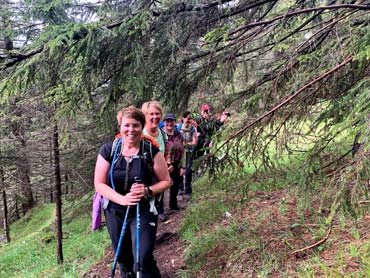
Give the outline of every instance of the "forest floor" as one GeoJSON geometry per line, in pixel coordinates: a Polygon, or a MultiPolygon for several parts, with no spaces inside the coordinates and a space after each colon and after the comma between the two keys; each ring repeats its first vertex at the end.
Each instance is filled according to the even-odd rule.
{"type": "MultiPolygon", "coordinates": [[[[363,262],[346,251],[341,255],[341,265],[337,261],[337,254],[338,250],[348,250],[351,244],[360,247],[369,242],[370,238],[370,215],[365,215],[362,221],[356,224],[358,235],[354,236],[350,222],[343,226],[335,220],[331,228],[314,240],[312,229],[316,225],[307,223],[302,226],[296,226],[291,223],[298,223],[299,219],[297,212],[297,200],[288,193],[286,189],[269,192],[255,192],[250,194],[251,198],[245,208],[237,212],[231,212],[232,218],[238,217],[241,223],[247,217],[256,233],[265,243],[265,252],[280,256],[281,266],[290,277],[298,277],[299,267],[306,264],[310,265],[309,259],[316,255],[320,256],[320,263],[312,266],[315,277],[327,277],[322,268],[329,268],[335,273],[334,277],[344,277],[363,268],[363,262]],[[315,253],[316,248],[327,241],[330,241],[321,252],[315,253]],[[283,212],[281,201],[285,203],[283,212]]],[[[186,243],[179,238],[178,230],[185,210],[181,210],[173,213],[166,206],[168,220],[164,222],[159,222],[156,244],[155,257],[163,278],[173,278],[178,270],[185,268],[183,257],[186,243]]],[[[216,264],[221,265],[228,277],[239,277],[233,275],[232,268],[240,264],[246,270],[243,277],[259,277],[257,272],[265,263],[257,250],[252,250],[247,254],[241,254],[238,260],[231,263],[228,258],[227,247],[220,245],[208,254],[208,262],[205,268],[212,268],[216,264]]],[[[113,260],[113,251],[108,247],[104,258],[82,276],[88,278],[109,277],[111,264],[113,260]]],[[[280,271],[276,269],[270,272],[266,277],[282,277],[280,271]]],[[[305,216],[307,221],[314,221],[314,216],[307,212],[305,216]]],[[[186,207],[187,203],[179,198],[179,206],[186,207]]],[[[224,218],[223,224],[227,225],[228,219],[224,218]]],[[[120,277],[117,269],[115,277],[120,277]]],[[[227,277],[222,274],[220,277],[227,277]]]]}
{"type": "MultiPolygon", "coordinates": [[[[184,267],[184,264],[182,256],[185,246],[185,242],[181,241],[179,237],[178,230],[184,212],[187,205],[187,201],[183,200],[181,196],[178,197],[178,203],[181,208],[185,208],[178,211],[172,211],[168,206],[168,196],[166,196],[165,213],[169,218],[163,222],[158,221],[158,226],[156,244],[154,255],[157,262],[157,265],[161,272],[162,278],[173,278],[178,270],[184,267]]],[[[104,256],[96,265],[83,275],[84,278],[92,278],[109,277],[111,270],[111,265],[114,259],[113,249],[110,246],[106,251],[104,256]]],[[[120,277],[119,266],[117,266],[115,277],[120,277]]]]}

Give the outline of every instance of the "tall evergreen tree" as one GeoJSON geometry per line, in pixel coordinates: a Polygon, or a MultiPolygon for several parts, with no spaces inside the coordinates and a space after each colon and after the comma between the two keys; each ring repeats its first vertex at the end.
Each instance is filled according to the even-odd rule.
{"type": "MultiPolygon", "coordinates": [[[[259,167],[275,167],[276,156],[304,151],[308,157],[302,164],[302,175],[308,178],[333,165],[337,165],[352,152],[355,134],[360,134],[356,145],[361,146],[353,158],[361,169],[366,169],[368,133],[369,84],[369,4],[365,1],[305,1],[247,0],[239,1],[224,0],[220,1],[108,1],[89,4],[70,1],[17,1],[18,10],[10,8],[6,17],[10,22],[28,22],[25,28],[11,28],[11,34],[0,33],[2,38],[23,38],[24,43],[0,54],[2,105],[14,97],[25,97],[31,94],[46,104],[58,105],[55,113],[61,130],[66,130],[60,141],[74,140],[71,147],[80,159],[74,161],[77,165],[83,161],[92,166],[93,154],[98,140],[82,139],[71,128],[70,122],[81,117],[84,121],[73,125],[79,130],[84,126],[93,126],[91,133],[102,134],[99,141],[114,130],[113,115],[118,107],[129,104],[139,105],[148,99],[159,99],[171,110],[182,110],[188,106],[195,109],[204,101],[214,102],[216,108],[230,108],[240,113],[228,139],[216,149],[227,154],[232,161],[245,160],[259,167]],[[302,148],[302,143],[309,139],[311,144],[302,148]],[[271,148],[277,149],[272,155],[271,148]],[[331,160],[326,162],[329,153],[331,160]]],[[[343,173],[338,172],[333,178],[334,184],[343,173]]],[[[72,159],[71,151],[60,157],[72,159]]],[[[351,177],[350,164],[346,164],[347,175],[351,177]]],[[[364,186],[366,178],[357,181],[364,186]]],[[[365,192],[365,186],[360,189],[365,192]]]]}

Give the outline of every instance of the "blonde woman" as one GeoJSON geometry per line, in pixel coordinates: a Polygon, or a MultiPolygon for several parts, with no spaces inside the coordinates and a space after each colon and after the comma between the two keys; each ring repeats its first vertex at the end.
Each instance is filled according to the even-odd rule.
{"type": "MultiPolygon", "coordinates": [[[[161,153],[163,153],[167,163],[170,163],[166,148],[167,143],[168,139],[166,133],[161,129],[159,127],[160,122],[163,115],[163,109],[161,105],[158,101],[151,101],[143,103],[141,110],[145,116],[145,125],[143,130],[143,134],[149,136],[155,140],[159,144],[161,153]]],[[[157,199],[157,208],[159,215],[159,221],[165,221],[168,219],[164,213],[164,204],[163,200],[164,194],[161,194],[157,199]]],[[[168,170],[171,171],[170,167],[168,170]]]]}

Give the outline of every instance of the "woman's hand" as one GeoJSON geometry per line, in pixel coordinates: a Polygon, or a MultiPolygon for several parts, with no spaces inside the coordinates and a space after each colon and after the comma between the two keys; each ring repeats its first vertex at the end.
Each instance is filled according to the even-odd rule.
{"type": "Polygon", "coordinates": [[[131,188],[130,192],[123,196],[122,200],[121,205],[128,206],[132,206],[137,205],[140,201],[145,195],[145,189],[144,184],[140,183],[134,183],[131,187],[131,188]]]}
{"type": "Polygon", "coordinates": [[[173,165],[170,165],[168,168],[169,173],[172,173],[174,169],[173,165]]]}
{"type": "Polygon", "coordinates": [[[180,176],[182,176],[186,173],[186,169],[185,168],[181,168],[180,171],[180,176]]]}

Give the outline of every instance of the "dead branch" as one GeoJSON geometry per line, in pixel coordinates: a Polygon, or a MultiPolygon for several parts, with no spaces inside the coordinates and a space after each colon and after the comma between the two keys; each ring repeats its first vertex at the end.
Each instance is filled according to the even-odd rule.
{"type": "Polygon", "coordinates": [[[325,242],[328,238],[331,231],[331,227],[329,227],[329,229],[327,231],[325,236],[319,241],[315,243],[300,249],[294,251],[289,254],[294,255],[300,252],[303,252],[313,248],[320,245],[325,242]]]}
{"type": "Polygon", "coordinates": [[[317,172],[316,173],[323,170],[324,169],[340,161],[344,158],[350,153],[352,152],[352,149],[348,151],[342,155],[326,164],[323,166],[313,171],[317,172]]]}

